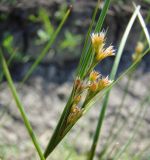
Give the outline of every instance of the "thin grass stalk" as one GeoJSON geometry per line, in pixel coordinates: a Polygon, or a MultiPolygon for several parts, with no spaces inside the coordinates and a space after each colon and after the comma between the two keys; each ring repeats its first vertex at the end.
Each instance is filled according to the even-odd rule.
{"type": "MultiPolygon", "coordinates": [[[[8,63],[8,67],[10,65],[13,59],[16,54],[16,50],[14,50],[11,55],[9,59],[8,60],[7,65],[8,63]]],[[[4,74],[5,73],[1,72],[0,77],[0,84],[2,82],[4,74]]]]}
{"type": "MultiPolygon", "coordinates": [[[[119,152],[116,152],[118,153],[114,156],[113,160],[118,160],[121,156],[126,150],[129,146],[135,137],[136,134],[139,127],[141,126],[143,117],[144,117],[146,112],[147,106],[145,106],[142,113],[140,114],[142,115],[141,118],[139,118],[136,124],[132,134],[131,135],[123,147],[122,146],[119,152]]],[[[150,96],[148,100],[149,102],[150,100],[150,96]]]]}
{"type": "Polygon", "coordinates": [[[138,13],[138,18],[144,33],[145,33],[145,37],[146,37],[149,48],[150,48],[150,36],[147,28],[144,20],[139,10],[138,13]]]}
{"type": "Polygon", "coordinates": [[[146,152],[148,149],[149,151],[150,152],[149,148],[150,150],[150,144],[149,144],[145,147],[143,148],[145,149],[143,149],[139,152],[133,156],[133,160],[134,159],[138,158],[143,159],[142,157],[145,151],[146,152]]]}
{"type": "MultiPolygon", "coordinates": [[[[148,31],[146,27],[146,25],[142,16],[140,13],[140,12],[139,10],[138,15],[139,21],[142,27],[143,31],[141,35],[140,34],[140,39],[141,41],[143,37],[143,33],[146,37],[147,41],[150,47],[150,37],[148,31]]],[[[127,92],[126,91],[128,87],[129,89],[129,85],[133,75],[133,71],[132,74],[130,73],[126,87],[124,94],[122,98],[122,99],[121,103],[119,107],[119,111],[117,112],[121,112],[121,108],[123,107],[123,104],[125,100],[127,92]]],[[[118,116],[116,116],[113,124],[112,125],[111,129],[110,130],[110,134],[108,135],[111,135],[113,131],[113,129],[117,122],[118,116]]],[[[107,151],[109,144],[109,139],[110,141],[111,136],[109,136],[110,138],[108,138],[108,140],[104,148],[105,152],[107,151]]],[[[119,133],[123,128],[124,124],[118,129],[117,133],[119,133]]],[[[150,16],[150,11],[146,19],[146,22],[149,20],[150,16]]],[[[117,135],[116,136],[111,139],[115,139],[115,138],[117,135]]]]}
{"type": "Polygon", "coordinates": [[[49,41],[46,46],[45,46],[43,50],[40,54],[36,60],[32,65],[26,74],[22,81],[22,84],[25,82],[36,68],[38,65],[42,60],[48,52],[48,51],[54,42],[62,28],[68,17],[70,13],[71,9],[71,6],[67,11],[58,27],[54,33],[52,35],[49,41]]]}
{"type": "MultiPolygon", "coordinates": [[[[131,81],[133,76],[133,72],[132,75],[130,73],[130,77],[128,74],[128,78],[125,89],[124,90],[123,96],[122,97],[121,102],[118,108],[117,114],[115,117],[115,118],[112,125],[110,129],[109,137],[111,137],[111,136],[113,132],[114,127],[115,129],[115,125],[117,125],[119,118],[119,114],[118,113],[121,113],[122,109],[123,109],[124,103],[126,99],[127,93],[128,95],[128,90],[130,86],[131,81]]],[[[109,139],[108,140],[109,142],[109,139]]]]}
{"type": "MultiPolygon", "coordinates": [[[[130,31],[139,11],[140,7],[138,6],[134,12],[128,24],[122,39],[121,42],[120,46],[118,50],[118,52],[116,56],[112,70],[110,75],[110,79],[114,79],[116,75],[119,64],[123,51],[125,45],[130,31]]],[[[100,112],[100,113],[96,129],[93,141],[90,152],[88,158],[88,160],[93,160],[95,153],[98,141],[100,135],[101,129],[105,115],[106,110],[108,105],[109,96],[111,88],[110,88],[107,93],[106,92],[105,98],[103,102],[102,109],[100,112]]]]}
{"type": "Polygon", "coordinates": [[[22,118],[24,122],[26,128],[34,145],[41,160],[45,160],[44,155],[43,157],[42,149],[41,149],[36,137],[35,133],[34,133],[30,123],[26,114],[23,106],[20,100],[17,92],[12,79],[10,73],[8,69],[8,67],[6,63],[6,61],[1,50],[0,51],[0,56],[1,62],[3,69],[5,75],[7,79],[8,85],[10,89],[14,99],[16,103],[17,107],[20,112],[22,118]]]}
{"type": "MultiPolygon", "coordinates": [[[[145,21],[146,23],[147,24],[150,20],[150,12],[149,10],[145,21]]],[[[141,32],[140,37],[139,39],[142,40],[144,39],[144,34],[145,36],[144,32],[141,32]]]]}
{"type": "MultiPolygon", "coordinates": [[[[135,118],[134,117],[134,122],[137,122],[139,118],[140,113],[142,113],[143,107],[145,105],[150,101],[149,93],[150,94],[149,92],[146,97],[141,101],[138,107],[139,108],[140,108],[137,112],[135,118]]],[[[123,128],[125,128],[125,127],[128,123],[129,122],[125,121],[124,122],[116,132],[116,134],[111,137],[111,142],[110,140],[109,147],[111,143],[112,145],[113,143],[114,142],[115,142],[119,134],[121,134],[122,131],[123,133],[123,128]]],[[[110,155],[111,150],[107,155],[107,157],[110,157],[108,155],[110,155]]],[[[132,112],[129,116],[130,118],[132,116],[132,112]]],[[[135,113],[136,111],[138,109],[135,109],[135,113]]]]}

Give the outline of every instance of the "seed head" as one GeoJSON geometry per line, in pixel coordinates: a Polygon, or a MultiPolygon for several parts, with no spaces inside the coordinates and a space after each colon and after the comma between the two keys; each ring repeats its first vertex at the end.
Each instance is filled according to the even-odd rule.
{"type": "Polygon", "coordinates": [[[96,56],[96,60],[99,61],[100,61],[106,58],[107,57],[116,55],[115,54],[115,50],[114,50],[112,45],[110,46],[104,50],[105,49],[101,48],[96,56]]]}
{"type": "Polygon", "coordinates": [[[141,55],[144,49],[144,44],[141,42],[137,42],[137,44],[135,48],[135,52],[136,53],[132,54],[132,58],[133,62],[140,58],[141,55]]]}
{"type": "Polygon", "coordinates": [[[79,103],[81,99],[81,95],[77,95],[79,96],[75,96],[74,101],[75,104],[78,104],[79,103]]]}
{"type": "Polygon", "coordinates": [[[82,91],[84,89],[84,85],[82,81],[78,76],[75,80],[75,84],[74,85],[75,89],[78,93],[82,91]]]}
{"type": "Polygon", "coordinates": [[[135,48],[135,52],[139,54],[143,52],[144,48],[144,44],[141,42],[137,42],[137,44],[135,48]]]}
{"type": "Polygon", "coordinates": [[[73,123],[82,113],[82,112],[81,108],[77,107],[79,106],[73,105],[70,111],[70,113],[67,119],[67,123],[73,123]]]}
{"type": "Polygon", "coordinates": [[[102,32],[98,33],[92,33],[91,37],[92,45],[96,53],[98,52],[99,48],[102,48],[100,47],[104,44],[105,40],[105,32],[102,32]]]}
{"type": "Polygon", "coordinates": [[[94,82],[89,85],[89,90],[92,92],[96,92],[98,88],[98,83],[96,82],[94,82]]]}
{"type": "Polygon", "coordinates": [[[96,71],[92,71],[89,76],[89,80],[91,81],[95,81],[100,77],[100,73],[96,71]]]}
{"type": "Polygon", "coordinates": [[[109,86],[113,81],[108,79],[108,75],[107,77],[100,79],[98,83],[98,90],[100,91],[109,86]]]}

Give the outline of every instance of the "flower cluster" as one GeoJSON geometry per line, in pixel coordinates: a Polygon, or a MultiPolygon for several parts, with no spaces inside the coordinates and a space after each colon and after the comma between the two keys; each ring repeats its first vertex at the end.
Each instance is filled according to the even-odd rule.
{"type": "Polygon", "coordinates": [[[105,36],[105,32],[100,32],[102,33],[98,33],[94,34],[94,32],[91,36],[92,44],[92,46],[94,50],[95,58],[96,61],[99,62],[106,58],[106,57],[113,56],[115,55],[115,51],[112,45],[108,46],[110,47],[105,48],[105,40],[106,40],[105,36]]]}
{"type": "Polygon", "coordinates": [[[109,80],[108,75],[107,77],[103,77],[99,72],[94,70],[95,66],[101,61],[107,57],[115,55],[115,50],[114,50],[112,45],[108,46],[110,47],[105,48],[105,43],[106,39],[105,36],[105,32],[101,32],[101,33],[92,34],[91,37],[92,46],[94,54],[91,65],[87,67],[89,67],[85,75],[82,79],[79,77],[76,78],[74,83],[73,96],[69,114],[67,118],[67,124],[71,124],[75,122],[82,114],[84,109],[85,109],[87,103],[97,94],[107,87],[112,83],[112,80],[109,80]],[[83,100],[82,104],[81,102],[81,97],[83,100]],[[82,93],[85,92],[85,94],[82,93]]]}

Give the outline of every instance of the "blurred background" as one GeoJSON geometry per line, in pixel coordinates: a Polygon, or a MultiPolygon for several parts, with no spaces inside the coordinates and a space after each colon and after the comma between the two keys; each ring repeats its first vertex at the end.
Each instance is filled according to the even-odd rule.
{"type": "MultiPolygon", "coordinates": [[[[87,31],[91,21],[92,14],[96,5],[97,1],[95,0],[88,1],[84,0],[18,0],[0,0],[0,45],[7,61],[9,61],[9,70],[17,87],[30,67],[37,58],[53,34],[56,28],[64,16],[69,5],[72,4],[73,6],[71,13],[56,40],[42,61],[29,78],[18,91],[30,121],[39,139],[40,143],[44,149],[56,125],[70,93],[75,72],[81,53],[87,31]]],[[[118,106],[120,105],[123,94],[129,79],[128,75],[121,80],[112,90],[106,117],[102,130],[101,138],[97,148],[96,159],[99,159],[103,147],[108,139],[113,121],[117,115],[119,119],[117,123],[113,128],[113,134],[122,124],[124,126],[120,133],[111,145],[107,160],[120,148],[121,148],[130,137],[134,130],[135,122],[141,117],[135,118],[136,114],[142,112],[141,106],[146,105],[146,112],[142,120],[141,125],[137,131],[132,143],[128,149],[123,155],[121,159],[130,160],[137,153],[142,153],[140,158],[134,160],[150,160],[150,154],[150,103],[142,100],[149,95],[150,83],[150,56],[146,55],[142,60],[133,75],[128,88],[126,91],[128,93],[122,109],[118,113],[118,106]]],[[[11,93],[7,85],[6,80],[2,73],[2,69],[0,65],[0,155],[0,159],[5,160],[30,160],[39,159],[31,142],[15,103],[12,98],[11,93]]],[[[52,154],[49,159],[52,160],[68,159],[75,160],[84,160],[92,142],[92,138],[94,133],[101,104],[101,100],[89,111],[87,115],[80,120],[68,135],[52,154]]],[[[141,5],[141,12],[144,18],[147,17],[150,7],[150,0],[136,0],[132,1],[126,0],[112,0],[110,7],[105,20],[103,28],[107,31],[107,40],[108,44],[114,44],[116,51],[134,9],[132,2],[141,5]]],[[[132,62],[132,54],[133,54],[142,29],[138,21],[136,21],[128,38],[118,70],[117,76],[130,66],[132,62]]],[[[98,70],[104,75],[109,75],[111,70],[114,58],[110,57],[105,60],[98,66],[98,70]]],[[[150,20],[146,25],[150,31],[150,20]]],[[[100,11],[103,6],[103,0],[100,5],[100,11]]]]}

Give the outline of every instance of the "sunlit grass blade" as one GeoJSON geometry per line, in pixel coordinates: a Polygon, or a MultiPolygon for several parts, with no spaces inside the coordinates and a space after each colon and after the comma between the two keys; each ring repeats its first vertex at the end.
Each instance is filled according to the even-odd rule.
{"type": "Polygon", "coordinates": [[[0,58],[3,69],[3,71],[7,79],[8,85],[10,89],[12,94],[17,106],[18,110],[19,110],[25,125],[28,132],[36,149],[38,153],[41,160],[45,160],[44,155],[43,157],[42,149],[41,149],[36,137],[31,126],[31,125],[25,112],[24,109],[23,105],[20,100],[17,92],[12,79],[8,69],[8,67],[6,63],[6,61],[1,50],[0,51],[0,58]]]}
{"type": "MultiPolygon", "coordinates": [[[[128,24],[122,39],[117,53],[116,56],[112,70],[110,75],[110,79],[115,79],[115,78],[119,64],[124,48],[129,34],[135,20],[137,16],[138,12],[140,8],[139,5],[134,12],[128,24]]],[[[106,94],[103,102],[102,109],[101,109],[99,117],[98,122],[95,133],[92,146],[91,145],[91,149],[89,155],[89,160],[92,160],[94,157],[95,152],[98,141],[100,134],[102,125],[105,115],[106,110],[108,105],[109,97],[110,92],[111,88],[110,89],[106,94]]]]}
{"type": "Polygon", "coordinates": [[[61,22],[56,30],[52,35],[49,41],[46,46],[45,46],[43,50],[36,60],[32,65],[26,74],[22,81],[23,84],[29,77],[36,68],[38,65],[42,60],[48,52],[50,48],[54,42],[62,28],[70,13],[71,9],[71,7],[70,7],[64,16],[61,22]]]}
{"type": "Polygon", "coordinates": [[[150,36],[147,28],[144,20],[140,12],[141,11],[138,11],[138,15],[139,21],[143,30],[143,31],[145,34],[146,40],[147,38],[147,42],[148,44],[150,49],[150,36]]]}
{"type": "MultiPolygon", "coordinates": [[[[88,69],[89,65],[90,65],[93,57],[92,56],[91,51],[92,53],[92,47],[90,42],[87,52],[88,53],[84,53],[85,56],[82,62],[82,63],[81,67],[77,76],[81,77],[81,79],[84,78],[85,74],[88,69]]],[[[104,6],[101,12],[98,20],[96,24],[96,26],[94,32],[97,33],[95,32],[100,32],[102,28],[102,26],[104,22],[104,20],[106,16],[110,3],[110,0],[105,0],[104,6]]]]}
{"type": "MultiPolygon", "coordinates": [[[[138,15],[139,21],[142,27],[143,32],[141,33],[144,33],[143,38],[144,38],[145,35],[148,44],[150,44],[150,37],[148,31],[146,27],[146,25],[143,18],[142,19],[142,14],[141,16],[140,11],[138,11],[138,15]]],[[[126,98],[128,88],[129,88],[130,83],[133,76],[133,73],[128,76],[128,80],[126,86],[121,102],[121,103],[118,108],[119,108],[118,113],[120,113],[123,107],[124,102],[126,98]]],[[[110,130],[110,134],[108,135],[110,135],[107,141],[107,144],[105,145],[109,146],[110,140],[111,139],[115,139],[114,136],[112,138],[111,136],[113,132],[113,128],[114,128],[118,121],[118,114],[117,114],[113,123],[110,130]]],[[[115,137],[119,136],[117,135],[121,133],[119,132],[122,131],[122,130],[125,125],[123,123],[122,125],[118,130],[115,136],[115,137]]],[[[149,19],[149,14],[148,17],[145,19],[149,19]]],[[[142,39],[138,40],[141,41],[142,39]]],[[[141,39],[141,36],[140,37],[141,39]]]]}

